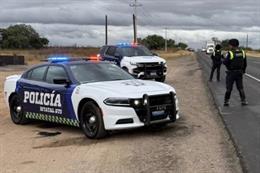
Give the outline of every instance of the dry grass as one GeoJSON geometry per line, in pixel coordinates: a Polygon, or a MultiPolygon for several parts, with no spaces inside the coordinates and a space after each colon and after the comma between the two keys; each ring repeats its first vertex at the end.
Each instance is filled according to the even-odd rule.
{"type": "Polygon", "coordinates": [[[99,48],[94,48],[88,47],[90,48],[49,48],[37,50],[0,50],[0,55],[20,55],[25,56],[25,60],[28,65],[29,63],[29,65],[38,63],[40,60],[44,60],[45,59],[49,56],[53,54],[57,54],[68,55],[75,57],[85,57],[98,54],[99,48]]]}
{"type": "Polygon", "coordinates": [[[254,57],[259,57],[260,59],[260,52],[258,51],[248,51],[247,54],[247,56],[254,57]]]}
{"type": "Polygon", "coordinates": [[[157,52],[159,56],[167,60],[168,59],[176,58],[185,56],[192,55],[192,52],[181,50],[176,50],[178,51],[174,50],[169,50],[168,52],[162,51],[156,51],[156,54],[157,52]]]}

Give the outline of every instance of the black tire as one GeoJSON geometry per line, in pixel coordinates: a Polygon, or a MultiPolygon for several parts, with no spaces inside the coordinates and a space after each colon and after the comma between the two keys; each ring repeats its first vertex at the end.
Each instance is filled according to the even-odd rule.
{"type": "Polygon", "coordinates": [[[16,95],[12,96],[9,103],[11,119],[12,119],[13,123],[18,124],[25,124],[29,121],[28,120],[25,116],[22,105],[22,101],[21,100],[18,96],[19,95],[16,95]],[[18,113],[17,108],[18,107],[20,107],[20,111],[18,113]]]}
{"type": "Polygon", "coordinates": [[[88,138],[93,139],[99,139],[104,137],[107,135],[107,131],[105,130],[103,120],[101,111],[97,105],[92,102],[86,102],[83,106],[80,112],[80,125],[84,133],[88,138]],[[94,120],[95,118],[95,122],[90,122],[92,117],[94,120]]]}
{"type": "Polygon", "coordinates": [[[164,82],[166,78],[166,76],[163,76],[159,78],[154,79],[158,82],[164,82]]]}

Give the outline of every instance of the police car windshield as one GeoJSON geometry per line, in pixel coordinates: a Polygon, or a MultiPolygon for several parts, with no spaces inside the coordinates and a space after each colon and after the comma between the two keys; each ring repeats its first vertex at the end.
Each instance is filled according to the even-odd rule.
{"type": "Polygon", "coordinates": [[[70,65],[70,68],[76,80],[80,83],[89,83],[106,81],[125,80],[135,79],[133,77],[115,65],[114,64],[98,63],[86,63],[84,64],[74,64],[70,65]]]}
{"type": "Polygon", "coordinates": [[[153,55],[150,50],[143,46],[136,46],[131,47],[123,47],[118,49],[119,52],[118,53],[123,56],[131,57],[136,56],[153,56],[153,55]]]}

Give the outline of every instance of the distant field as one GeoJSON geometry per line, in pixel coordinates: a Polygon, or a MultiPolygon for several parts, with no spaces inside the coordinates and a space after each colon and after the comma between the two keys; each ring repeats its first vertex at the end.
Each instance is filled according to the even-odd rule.
{"type": "Polygon", "coordinates": [[[176,58],[185,56],[190,55],[193,53],[188,51],[182,50],[168,50],[168,52],[162,51],[155,51],[159,56],[167,60],[168,59],[172,58],[176,58]]]}
{"type": "Polygon", "coordinates": [[[94,48],[90,47],[88,48],[50,48],[35,50],[0,50],[0,55],[23,55],[27,64],[34,64],[40,61],[45,59],[49,56],[53,54],[57,54],[68,55],[75,57],[85,57],[95,55],[98,53],[99,49],[100,48],[94,48]]]}
{"type": "Polygon", "coordinates": [[[248,56],[255,57],[259,57],[260,59],[260,52],[258,51],[248,51],[247,54],[248,56]]]}
{"type": "MultiPolygon", "coordinates": [[[[57,54],[68,55],[75,57],[81,57],[94,56],[98,54],[99,48],[94,48],[91,47],[87,48],[49,48],[37,50],[0,50],[0,55],[21,55],[25,57],[25,60],[28,65],[39,63],[40,61],[45,59],[49,56],[53,54],[57,54]]],[[[159,51],[153,51],[156,52],[161,57],[166,59],[179,57],[188,55],[192,54],[190,52],[181,50],[170,50],[166,53],[165,51],[159,51]]]]}

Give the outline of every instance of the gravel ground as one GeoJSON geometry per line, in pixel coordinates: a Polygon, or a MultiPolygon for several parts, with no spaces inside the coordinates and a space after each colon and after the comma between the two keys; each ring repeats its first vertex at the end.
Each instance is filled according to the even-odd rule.
{"type": "MultiPolygon", "coordinates": [[[[167,82],[175,87],[180,101],[181,114],[182,116],[180,120],[162,129],[151,129],[143,128],[134,130],[115,132],[106,139],[98,140],[90,140],[84,137],[79,129],[70,127],[39,122],[23,126],[15,126],[10,120],[8,110],[4,107],[1,99],[0,123],[0,173],[29,173],[33,172],[42,173],[69,173],[102,172],[128,173],[129,172],[152,172],[165,173],[169,172],[202,173],[238,173],[242,172],[235,150],[230,140],[218,115],[206,85],[203,83],[202,72],[195,58],[196,57],[184,57],[168,61],[169,73],[167,82]]],[[[1,85],[5,75],[15,72],[1,72],[0,77],[1,85]]],[[[1,98],[3,94],[0,89],[1,98]]]]}

